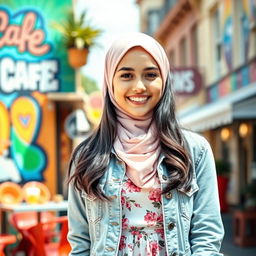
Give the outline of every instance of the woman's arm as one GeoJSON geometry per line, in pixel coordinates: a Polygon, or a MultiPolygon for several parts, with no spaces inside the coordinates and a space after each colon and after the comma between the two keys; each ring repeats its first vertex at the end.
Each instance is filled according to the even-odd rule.
{"type": "MultiPolygon", "coordinates": [[[[75,255],[79,255],[83,256],[90,255],[90,240],[88,223],[86,215],[86,208],[84,200],[81,196],[81,192],[77,191],[74,187],[71,182],[69,185],[68,198],[68,217],[69,225],[68,240],[70,244],[72,249],[69,255],[71,256],[75,255]]],[[[72,164],[71,170],[70,174],[74,173],[74,164],[72,164]]]]}
{"type": "Polygon", "coordinates": [[[196,177],[199,188],[198,192],[195,194],[194,201],[193,213],[191,221],[190,238],[190,242],[191,246],[192,256],[217,256],[224,255],[219,252],[224,234],[224,230],[220,213],[217,182],[215,164],[213,154],[210,146],[208,142],[204,139],[204,144],[198,157],[195,161],[196,177]]]}

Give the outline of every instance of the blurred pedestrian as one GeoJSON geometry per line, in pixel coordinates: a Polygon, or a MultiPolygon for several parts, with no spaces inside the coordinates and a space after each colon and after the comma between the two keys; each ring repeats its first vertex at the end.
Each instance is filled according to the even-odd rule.
{"type": "Polygon", "coordinates": [[[68,210],[69,224],[69,230],[68,239],[72,247],[71,255],[134,255],[138,256],[155,255],[179,255],[186,256],[193,255],[218,256],[224,232],[220,214],[217,187],[215,165],[211,149],[208,143],[203,137],[191,132],[180,128],[175,115],[175,107],[169,71],[169,62],[163,49],[155,39],[142,33],[133,33],[121,37],[115,41],[106,54],[103,91],[104,97],[104,109],[99,127],[83,142],[76,149],[71,158],[69,173],[69,206],[68,210]]]}

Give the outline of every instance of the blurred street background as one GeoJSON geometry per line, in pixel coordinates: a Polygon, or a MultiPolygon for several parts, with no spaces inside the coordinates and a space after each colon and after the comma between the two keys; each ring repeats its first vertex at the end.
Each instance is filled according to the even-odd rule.
{"type": "Polygon", "coordinates": [[[39,213],[51,210],[62,215],[66,215],[67,195],[66,174],[70,156],[74,148],[98,125],[102,110],[101,92],[103,76],[104,57],[108,48],[116,37],[125,32],[139,31],[149,34],[158,40],[166,50],[171,66],[171,72],[176,101],[177,115],[181,125],[203,135],[210,143],[215,157],[221,210],[226,232],[221,252],[226,256],[256,256],[256,0],[86,0],[38,1],[28,0],[0,0],[0,216],[1,220],[0,241],[3,233],[14,234],[6,245],[13,244],[7,248],[16,248],[22,240],[21,252],[24,248],[24,235],[12,215],[16,212],[32,210],[39,213]],[[7,224],[8,219],[13,220],[12,225],[7,224]]]}

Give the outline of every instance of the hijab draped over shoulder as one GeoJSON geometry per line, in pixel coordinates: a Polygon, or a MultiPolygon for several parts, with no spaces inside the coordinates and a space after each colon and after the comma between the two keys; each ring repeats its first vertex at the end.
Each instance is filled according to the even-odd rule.
{"type": "Polygon", "coordinates": [[[113,104],[117,115],[117,134],[113,146],[115,151],[118,156],[126,165],[126,175],[136,186],[143,188],[150,188],[155,182],[157,171],[157,164],[161,149],[157,135],[155,123],[152,117],[153,111],[142,117],[134,119],[120,107],[115,100],[113,89],[113,78],[117,67],[119,63],[128,50],[137,46],[141,47],[153,57],[159,67],[163,84],[161,95],[163,95],[167,78],[169,71],[169,62],[165,52],[161,45],[153,38],[145,34],[138,32],[134,32],[121,37],[114,42],[106,54],[105,65],[103,91],[103,95],[105,98],[107,91],[113,104]]]}

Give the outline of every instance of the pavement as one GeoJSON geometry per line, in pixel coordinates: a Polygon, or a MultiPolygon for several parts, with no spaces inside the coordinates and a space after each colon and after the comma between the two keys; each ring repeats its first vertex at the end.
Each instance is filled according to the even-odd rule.
{"type": "Polygon", "coordinates": [[[223,221],[225,230],[225,234],[223,242],[221,251],[224,255],[225,256],[256,256],[256,247],[249,247],[243,248],[238,246],[233,243],[232,232],[232,217],[231,213],[223,213],[222,216],[223,221]]]}

